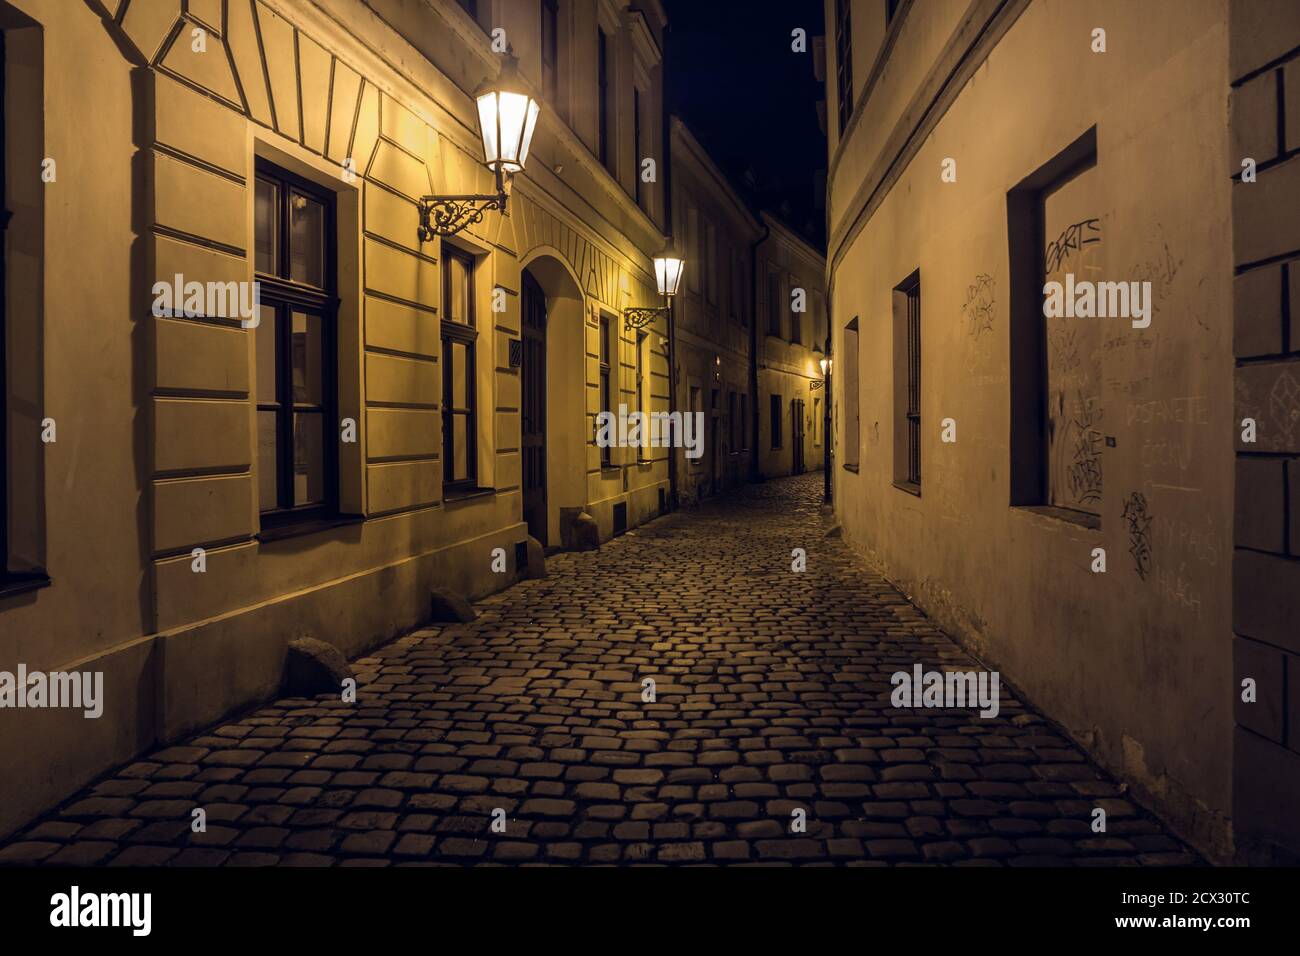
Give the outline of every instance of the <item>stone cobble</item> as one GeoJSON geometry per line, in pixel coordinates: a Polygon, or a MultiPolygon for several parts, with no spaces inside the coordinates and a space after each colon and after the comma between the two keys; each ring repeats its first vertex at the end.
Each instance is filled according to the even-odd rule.
{"type": "Polygon", "coordinates": [[[527,581],[479,602],[476,622],[415,630],[355,662],[359,699],[284,699],[121,767],[0,847],[0,864],[131,866],[294,866],[620,864],[1065,866],[1186,865],[1200,860],[1054,727],[1003,688],[999,715],[982,719],[975,710],[894,708],[889,675],[910,668],[976,670],[976,662],[828,530],[818,474],[760,484],[640,527],[593,552],[554,555],[547,578],[527,581]],[[1105,834],[1089,826],[1096,806],[1107,811],[1105,834]],[[794,548],[807,551],[806,572],[791,571],[794,548]],[[198,807],[206,814],[206,831],[191,828],[198,807]]]}

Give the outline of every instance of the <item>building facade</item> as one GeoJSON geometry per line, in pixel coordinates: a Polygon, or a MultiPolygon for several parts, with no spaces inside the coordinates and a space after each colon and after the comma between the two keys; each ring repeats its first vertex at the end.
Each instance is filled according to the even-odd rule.
{"type": "Polygon", "coordinates": [[[750,480],[751,446],[753,327],[753,249],[762,234],[757,220],[679,117],[671,118],[672,196],[674,207],[674,230],[688,265],[674,304],[677,365],[677,407],[703,420],[702,454],[688,456],[685,449],[676,449],[679,500],[693,503],[750,480]]]}
{"type": "Polygon", "coordinates": [[[103,716],[50,708],[0,722],[0,764],[24,784],[0,811],[3,833],[111,765],[276,692],[289,639],[314,635],[353,655],[425,619],[432,585],[479,597],[517,579],[529,535],[548,548],[568,544],[579,516],[592,515],[603,538],[662,512],[668,483],[667,449],[598,448],[594,416],[617,398],[650,410],[667,408],[666,324],[661,320],[640,340],[622,329],[625,307],[657,304],[652,258],[666,243],[665,145],[660,58],[665,20],[657,0],[420,0],[92,0],[7,0],[0,5],[4,42],[4,383],[5,560],[0,600],[0,669],[103,672],[103,716]],[[420,241],[417,200],[428,194],[490,193],[472,91],[497,75],[507,46],[543,106],[526,169],[511,182],[509,207],[448,238],[420,241]],[[237,292],[257,281],[260,305],[246,310],[237,292]]]}
{"type": "Polygon", "coordinates": [[[763,212],[764,235],[758,246],[755,263],[757,298],[762,303],[761,324],[757,331],[758,355],[757,382],[759,413],[755,424],[757,468],[764,477],[777,477],[822,469],[824,461],[824,401],[822,359],[827,358],[826,259],[813,246],[772,215],[763,212]]]}
{"type": "Polygon", "coordinates": [[[847,538],[988,665],[1062,724],[1139,795],[1214,859],[1292,860],[1300,841],[1293,809],[1300,787],[1294,618],[1298,554],[1281,507],[1298,408],[1282,302],[1300,244],[1295,222],[1297,147],[1278,91],[1294,86],[1300,13],[1286,2],[1069,3],[1058,0],[827,0],[828,267],[834,349],[835,505],[847,538]],[[1097,308],[1060,308],[1071,287],[1079,304],[1096,291],[1097,308]]]}

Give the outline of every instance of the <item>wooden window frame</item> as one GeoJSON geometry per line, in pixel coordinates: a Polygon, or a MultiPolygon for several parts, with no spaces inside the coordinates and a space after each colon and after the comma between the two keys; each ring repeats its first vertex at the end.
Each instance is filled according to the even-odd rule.
{"type": "Polygon", "coordinates": [[[919,268],[894,288],[894,346],[894,485],[902,490],[920,497],[922,480],[921,459],[921,316],[921,278],[919,268]]]}
{"type": "Polygon", "coordinates": [[[767,335],[780,339],[783,333],[783,324],[781,310],[782,283],[779,272],[775,270],[769,270],[767,276],[767,298],[768,302],[767,335]]]}
{"type": "Polygon", "coordinates": [[[837,80],[839,135],[842,138],[853,115],[852,65],[852,38],[851,5],[850,0],[836,0],[836,62],[837,80]]]}
{"type": "MultiPolygon", "coordinates": [[[[843,469],[857,473],[860,466],[861,426],[859,348],[859,318],[855,316],[843,327],[843,354],[837,361],[841,362],[839,370],[835,372],[834,382],[842,391],[842,419],[844,426],[843,448],[838,451],[843,469]]],[[[827,397],[828,407],[827,412],[833,416],[837,413],[833,393],[827,397]]],[[[831,424],[833,436],[837,421],[833,419],[831,424]]]]}
{"type": "MultiPolygon", "coordinates": [[[[260,157],[255,162],[255,180],[271,181],[277,188],[277,209],[274,227],[276,274],[256,272],[256,249],[252,254],[261,307],[274,306],[277,312],[275,352],[275,402],[258,402],[255,388],[254,401],[256,412],[276,412],[276,507],[263,510],[259,492],[260,532],[272,534],[299,527],[308,527],[339,517],[339,451],[337,438],[338,378],[337,214],[335,193],[260,157]],[[320,315],[322,348],[321,365],[322,398],[318,409],[310,410],[323,418],[322,442],[325,497],[323,501],[298,506],[293,503],[295,443],[293,418],[298,404],[293,401],[292,311],[307,311],[320,315]],[[320,287],[291,279],[290,200],[295,191],[323,204],[324,281],[320,287]]],[[[265,334],[260,322],[254,334],[265,334]]]]}
{"type": "Polygon", "coordinates": [[[610,139],[609,108],[610,98],[609,94],[610,64],[609,46],[610,36],[599,24],[596,28],[597,36],[597,97],[598,119],[598,157],[601,165],[613,174],[614,153],[610,139]]]}
{"type": "MultiPolygon", "coordinates": [[[[613,413],[612,402],[612,361],[615,351],[611,343],[613,324],[610,317],[602,313],[599,318],[600,340],[599,367],[600,411],[613,413]]],[[[602,469],[613,467],[612,444],[607,444],[599,449],[602,469]]]]}
{"type": "Polygon", "coordinates": [[[548,103],[558,108],[559,86],[559,44],[558,37],[559,19],[558,0],[540,0],[540,47],[542,70],[542,89],[548,103]]]}
{"type": "Polygon", "coordinates": [[[634,199],[638,207],[643,207],[644,198],[642,185],[641,167],[643,159],[642,152],[642,93],[640,88],[633,83],[634,165],[634,199]]]}
{"type": "Polygon", "coordinates": [[[474,493],[480,490],[478,483],[477,400],[477,340],[479,335],[476,318],[475,297],[475,258],[472,254],[443,242],[442,251],[442,308],[440,314],[440,363],[442,383],[440,402],[442,433],[443,497],[474,493]],[[466,322],[462,323],[448,317],[451,289],[452,270],[448,260],[455,260],[464,266],[468,277],[466,301],[466,322]],[[466,407],[460,408],[453,407],[454,370],[452,366],[452,342],[465,345],[465,365],[466,407]],[[456,463],[454,451],[454,417],[464,417],[466,430],[465,477],[458,479],[454,478],[456,463]]]}
{"type": "Polygon", "coordinates": [[[645,331],[636,332],[634,364],[637,409],[641,414],[642,443],[636,448],[638,461],[646,461],[650,459],[651,450],[645,442],[649,438],[650,398],[647,392],[649,381],[646,362],[649,345],[649,334],[645,331]]]}
{"type": "Polygon", "coordinates": [[[1049,390],[1047,340],[1042,294],[1045,266],[1044,204],[1046,197],[1098,163],[1096,126],[1092,126],[1007,193],[1009,280],[1010,376],[1008,394],[1010,409],[1010,488],[1009,505],[1031,510],[1092,529],[1101,528],[1101,516],[1090,513],[1049,504],[1048,479],[1048,402],[1049,390]]]}

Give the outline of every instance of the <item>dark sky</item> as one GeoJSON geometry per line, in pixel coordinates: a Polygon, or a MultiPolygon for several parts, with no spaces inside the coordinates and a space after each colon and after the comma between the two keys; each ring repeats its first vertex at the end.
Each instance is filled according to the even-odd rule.
{"type": "Polygon", "coordinates": [[[824,210],[814,191],[823,187],[827,144],[817,121],[816,104],[825,94],[813,74],[813,38],[823,33],[822,0],[663,0],[670,27],[664,44],[668,108],[682,117],[719,166],[757,207],[770,211],[824,249],[824,210]],[[792,52],[792,32],[797,26],[806,30],[808,40],[806,53],[792,52]]]}

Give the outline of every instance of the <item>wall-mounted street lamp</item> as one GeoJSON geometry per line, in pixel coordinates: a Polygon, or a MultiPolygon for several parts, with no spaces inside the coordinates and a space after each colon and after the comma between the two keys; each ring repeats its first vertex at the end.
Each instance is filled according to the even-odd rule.
{"type": "MultiPolygon", "coordinates": [[[[660,316],[666,317],[667,333],[669,381],[668,401],[670,414],[677,410],[676,395],[676,382],[679,370],[676,363],[675,350],[675,335],[672,306],[672,301],[678,290],[684,266],[684,260],[676,254],[670,242],[663,252],[654,258],[654,264],[657,288],[665,304],[656,308],[633,307],[624,310],[624,330],[640,330],[651,324],[660,316]]],[[[669,487],[668,510],[676,510],[678,498],[677,477],[677,454],[674,448],[668,455],[669,487]]]]}
{"type": "Polygon", "coordinates": [[[672,298],[677,293],[684,266],[684,260],[675,254],[670,245],[664,252],[654,258],[654,265],[658,290],[664,301],[664,305],[656,308],[629,308],[624,311],[625,330],[639,329],[643,328],[670,311],[672,298]]]}
{"type": "Polygon", "coordinates": [[[419,240],[426,243],[436,236],[450,236],[482,220],[486,212],[495,209],[503,213],[506,209],[508,177],[523,170],[541,106],[519,79],[517,61],[512,53],[507,53],[497,79],[480,87],[476,99],[485,164],[495,175],[496,195],[479,195],[424,196],[419,201],[419,240]]]}
{"type": "Polygon", "coordinates": [[[817,390],[823,388],[831,370],[831,359],[827,358],[820,359],[820,365],[823,376],[823,380],[815,380],[810,382],[810,390],[817,390]]]}
{"type": "Polygon", "coordinates": [[[829,506],[833,500],[832,475],[832,451],[833,429],[832,411],[833,393],[829,385],[833,368],[833,360],[831,356],[832,339],[828,329],[825,345],[825,356],[819,361],[824,376],[823,381],[827,386],[828,395],[823,403],[823,423],[822,427],[824,502],[829,506]]]}

